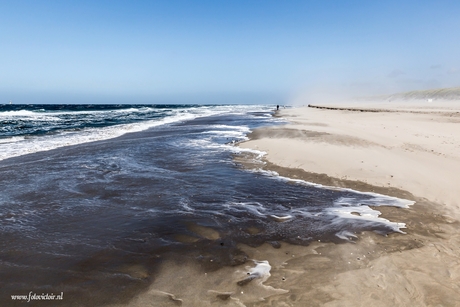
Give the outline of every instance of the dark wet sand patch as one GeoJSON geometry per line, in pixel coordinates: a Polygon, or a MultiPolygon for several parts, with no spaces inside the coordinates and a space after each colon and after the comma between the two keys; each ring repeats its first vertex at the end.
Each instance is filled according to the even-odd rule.
{"type": "MultiPolygon", "coordinates": [[[[397,255],[431,245],[454,231],[460,225],[437,210],[435,204],[414,196],[409,192],[393,188],[376,187],[365,183],[333,178],[325,175],[309,173],[302,170],[282,168],[266,162],[264,169],[278,172],[282,176],[328,185],[355,189],[361,191],[368,191],[415,200],[415,204],[408,209],[389,207],[379,207],[374,209],[381,211],[383,217],[393,221],[406,223],[405,235],[396,233],[384,236],[368,231],[356,233],[357,239],[352,243],[327,243],[316,241],[306,245],[297,245],[278,241],[252,245],[238,244],[235,248],[245,255],[240,264],[229,266],[222,263],[218,266],[210,265],[214,260],[214,250],[209,248],[209,254],[201,254],[175,255],[175,261],[166,263],[161,269],[154,283],[150,286],[150,290],[138,296],[131,302],[130,306],[141,306],[145,302],[154,300],[159,291],[163,291],[181,300],[184,306],[252,306],[319,306],[336,301],[337,296],[327,288],[344,273],[371,269],[378,261],[391,255],[397,255]],[[271,266],[270,277],[262,283],[257,282],[261,280],[249,274],[248,267],[254,267],[252,260],[268,260],[271,266]]],[[[249,168],[262,166],[259,162],[254,162],[246,157],[236,157],[235,161],[249,168]]],[[[261,229],[249,227],[243,231],[257,235],[261,229]]],[[[217,238],[213,241],[207,238],[209,246],[217,246],[222,238],[217,238]]],[[[176,302],[168,301],[163,306],[175,306],[176,302]]],[[[207,229],[200,229],[206,233],[207,229]]]]}

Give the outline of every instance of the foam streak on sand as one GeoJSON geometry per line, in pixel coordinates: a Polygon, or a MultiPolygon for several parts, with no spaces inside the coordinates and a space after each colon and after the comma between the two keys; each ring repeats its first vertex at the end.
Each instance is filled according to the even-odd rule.
{"type": "MultiPolygon", "coordinates": [[[[307,181],[280,176],[277,172],[260,169],[250,170],[263,173],[278,180],[316,187],[317,188],[345,191],[349,191],[358,194],[370,196],[372,197],[364,201],[353,197],[344,197],[340,198],[334,202],[335,207],[326,209],[325,214],[332,215],[334,220],[347,219],[361,220],[366,222],[370,225],[374,223],[379,223],[386,226],[394,232],[405,234],[400,228],[407,228],[405,223],[392,222],[379,216],[381,212],[371,208],[369,206],[377,207],[382,206],[389,206],[401,208],[408,208],[416,202],[410,200],[378,194],[373,192],[361,192],[349,188],[328,186],[307,181]]],[[[288,212],[287,216],[280,217],[275,215],[271,215],[275,220],[281,222],[292,219],[295,214],[311,216],[308,208],[302,209],[297,208],[288,212]]],[[[352,239],[357,238],[353,235],[343,235],[344,231],[339,231],[335,236],[353,243],[352,239]]],[[[259,159],[263,156],[258,156],[257,159],[259,159]]],[[[380,234],[386,234],[384,231],[380,234]]]]}
{"type": "MultiPolygon", "coordinates": [[[[300,108],[283,110],[279,114],[290,122],[285,126],[259,129],[250,134],[250,140],[239,146],[266,152],[264,159],[266,163],[265,169],[279,172],[283,176],[302,179],[320,184],[351,188],[366,192],[376,192],[416,200],[415,205],[409,210],[380,207],[384,216],[392,220],[396,217],[407,224],[407,235],[392,235],[387,238],[364,233],[358,234],[357,244],[310,246],[317,254],[303,257],[301,262],[286,261],[284,265],[273,270],[272,276],[286,276],[295,271],[296,275],[285,281],[294,280],[283,288],[291,290],[292,306],[301,306],[303,302],[313,306],[460,306],[460,237],[458,233],[460,210],[458,179],[460,172],[460,101],[451,101],[447,106],[413,102],[408,105],[367,105],[325,106],[328,108],[300,108]]],[[[342,199],[337,201],[341,206],[332,210],[343,217],[375,217],[376,211],[366,206],[354,207],[352,200],[342,199]]],[[[336,235],[344,239],[357,239],[357,235],[345,231],[336,235]]]]}

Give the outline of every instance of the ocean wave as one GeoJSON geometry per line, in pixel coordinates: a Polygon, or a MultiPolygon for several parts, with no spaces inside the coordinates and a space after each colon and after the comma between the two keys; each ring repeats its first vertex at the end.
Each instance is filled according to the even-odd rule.
{"type": "MultiPolygon", "coordinates": [[[[12,119],[23,122],[28,120],[32,124],[36,121],[35,128],[46,132],[39,135],[32,133],[24,135],[3,136],[0,140],[0,160],[32,153],[51,150],[56,148],[115,138],[126,134],[146,130],[157,126],[191,120],[196,118],[224,114],[246,114],[251,111],[265,111],[270,108],[266,106],[205,106],[189,107],[189,106],[165,108],[143,106],[122,109],[92,110],[58,111],[53,110],[44,112],[40,110],[17,110],[0,112],[0,120],[12,119]],[[130,123],[115,124],[118,118],[114,114],[141,115],[134,118],[121,119],[130,123]],[[64,121],[69,124],[60,126],[51,122],[64,121]],[[86,117],[81,115],[92,115],[86,117]]],[[[229,129],[224,132],[215,131],[211,134],[242,138],[248,131],[247,127],[240,126],[236,127],[215,127],[229,129]]],[[[17,127],[22,125],[15,122],[17,127]]]]}
{"type": "Polygon", "coordinates": [[[128,133],[143,131],[153,127],[176,122],[187,120],[194,118],[191,114],[179,114],[173,117],[167,117],[160,120],[154,120],[130,124],[118,125],[100,128],[88,128],[81,131],[63,131],[56,135],[34,136],[27,138],[15,137],[8,139],[0,144],[0,160],[32,153],[51,150],[56,148],[81,144],[91,142],[105,140],[118,137],[128,133]]]}
{"type": "Polygon", "coordinates": [[[15,111],[6,111],[0,112],[0,120],[4,121],[5,120],[19,120],[40,121],[58,121],[62,120],[59,117],[53,116],[47,113],[25,110],[19,110],[15,111]]]}

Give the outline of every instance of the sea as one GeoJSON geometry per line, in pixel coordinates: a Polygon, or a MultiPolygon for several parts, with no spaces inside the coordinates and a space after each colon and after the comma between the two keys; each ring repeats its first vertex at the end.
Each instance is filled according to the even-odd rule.
{"type": "Polygon", "coordinates": [[[206,263],[209,270],[217,270],[221,267],[241,265],[248,260],[238,246],[244,244],[257,247],[267,242],[275,246],[284,243],[307,245],[314,241],[341,243],[353,242],[361,231],[373,231],[384,235],[395,232],[402,232],[406,225],[381,218],[377,206],[393,206],[407,208],[412,202],[392,197],[325,186],[285,177],[258,167],[243,167],[234,157],[244,156],[257,162],[250,165],[263,165],[264,152],[239,148],[238,144],[247,140],[247,134],[255,129],[286,124],[282,118],[275,116],[274,105],[0,105],[0,306],[24,305],[31,295],[64,295],[63,301],[47,302],[53,306],[94,306],[125,302],[149,286],[162,262],[177,255],[189,255],[194,261],[206,263]],[[146,273],[141,276],[131,274],[122,268],[141,264],[146,273]]]}

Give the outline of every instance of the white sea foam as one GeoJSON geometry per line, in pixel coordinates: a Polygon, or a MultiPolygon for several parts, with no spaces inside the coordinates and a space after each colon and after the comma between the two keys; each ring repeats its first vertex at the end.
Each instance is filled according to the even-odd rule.
{"type": "Polygon", "coordinates": [[[232,202],[222,205],[225,207],[232,210],[233,211],[237,211],[250,212],[258,216],[266,216],[265,212],[267,211],[267,207],[266,209],[261,203],[255,202],[232,202]]]}
{"type": "MultiPolygon", "coordinates": [[[[11,111],[0,112],[0,119],[16,119],[36,121],[52,121],[63,120],[57,116],[63,115],[88,114],[96,115],[111,112],[125,113],[142,112],[157,112],[167,116],[160,119],[156,119],[128,124],[123,124],[101,128],[89,128],[78,131],[66,131],[52,135],[21,137],[16,136],[7,138],[0,139],[0,160],[32,153],[51,150],[61,147],[74,145],[114,138],[129,133],[141,131],[158,126],[178,122],[190,120],[201,117],[223,114],[246,114],[251,111],[269,110],[267,106],[202,106],[204,107],[177,109],[157,109],[146,107],[115,110],[96,110],[44,112],[37,112],[25,110],[11,111]]],[[[241,126],[235,127],[223,125],[216,125],[214,135],[224,135],[228,133],[229,137],[239,137],[243,138],[249,128],[241,126]],[[227,129],[226,132],[219,131],[220,128],[227,129]]],[[[200,144],[200,146],[218,147],[221,145],[208,143],[206,144],[200,144]]]]}
{"type": "Polygon", "coordinates": [[[376,223],[383,224],[390,229],[395,232],[404,233],[401,229],[406,227],[405,223],[392,222],[387,219],[380,217],[381,213],[377,210],[371,209],[370,207],[363,205],[364,206],[344,207],[334,207],[326,209],[326,213],[334,216],[341,219],[349,219],[358,220],[370,223],[376,223]]]}
{"type": "Polygon", "coordinates": [[[141,131],[157,126],[192,119],[195,117],[190,114],[178,114],[178,115],[161,119],[129,124],[125,124],[100,128],[88,128],[81,131],[66,131],[56,135],[35,136],[26,138],[20,137],[4,138],[0,143],[0,160],[31,153],[51,150],[56,148],[103,140],[114,138],[129,133],[141,131]]]}
{"type": "MultiPolygon", "coordinates": [[[[211,150],[216,150],[227,151],[236,154],[247,153],[251,153],[255,155],[255,161],[263,163],[261,159],[266,153],[266,152],[248,148],[242,148],[234,145],[238,144],[236,143],[230,142],[226,144],[221,144],[214,141],[211,136],[211,138],[205,139],[193,140],[189,140],[186,145],[193,146],[210,149],[211,150]]],[[[242,134],[241,136],[237,138],[237,142],[246,141],[248,138],[242,134]]],[[[227,133],[222,135],[229,135],[233,132],[225,132],[227,133]]],[[[235,135],[236,137],[236,132],[235,135]]]]}
{"type": "MultiPolygon", "coordinates": [[[[274,179],[286,182],[293,182],[304,185],[322,189],[334,190],[352,192],[356,195],[364,195],[369,197],[364,198],[356,197],[342,197],[336,200],[332,207],[326,209],[320,213],[312,214],[308,208],[297,208],[285,213],[295,216],[299,214],[306,217],[310,217],[315,215],[319,216],[325,214],[330,215],[336,219],[336,223],[339,224],[343,222],[343,219],[352,219],[371,224],[376,224],[383,225],[395,232],[404,233],[401,229],[406,227],[405,223],[392,222],[387,219],[380,217],[381,212],[370,207],[385,206],[389,206],[401,208],[408,208],[415,203],[414,201],[380,194],[371,192],[362,192],[347,188],[342,188],[322,185],[301,180],[280,176],[275,172],[258,169],[253,171],[262,173],[274,179]]],[[[340,232],[336,235],[341,238],[345,236],[340,232]]]]}
{"type": "Polygon", "coordinates": [[[23,136],[16,136],[8,138],[0,139],[0,144],[11,143],[20,142],[18,141],[22,141],[26,138],[23,136]]]}
{"type": "Polygon", "coordinates": [[[44,113],[33,112],[35,111],[23,110],[17,110],[15,111],[6,111],[0,112],[0,117],[19,117],[26,116],[26,117],[30,116],[34,116],[39,115],[44,113]]]}
{"type": "Polygon", "coordinates": [[[184,211],[190,212],[195,211],[195,209],[189,206],[189,202],[188,199],[184,198],[182,198],[179,203],[180,203],[181,209],[186,210],[184,211]]]}
{"type": "Polygon", "coordinates": [[[140,108],[117,109],[113,110],[96,110],[66,111],[49,111],[45,112],[43,109],[34,111],[28,110],[24,110],[6,111],[0,112],[0,119],[9,118],[25,117],[28,118],[37,118],[49,116],[75,115],[86,115],[93,114],[95,115],[99,114],[116,113],[128,113],[143,112],[160,111],[163,109],[157,109],[146,107],[140,108]]]}
{"type": "Polygon", "coordinates": [[[265,281],[271,276],[270,272],[271,268],[271,266],[268,261],[264,260],[263,261],[259,261],[253,260],[256,265],[255,267],[249,269],[248,274],[248,275],[256,277],[261,279],[260,282],[262,283],[265,281]]]}
{"type": "Polygon", "coordinates": [[[0,120],[16,120],[43,121],[61,121],[62,119],[53,115],[54,114],[39,112],[35,112],[27,110],[18,110],[16,111],[8,111],[0,112],[0,120]]]}
{"type": "Polygon", "coordinates": [[[219,135],[230,137],[237,137],[235,138],[243,137],[243,133],[241,131],[235,130],[212,130],[208,131],[202,132],[202,134],[206,134],[219,135]]]}

